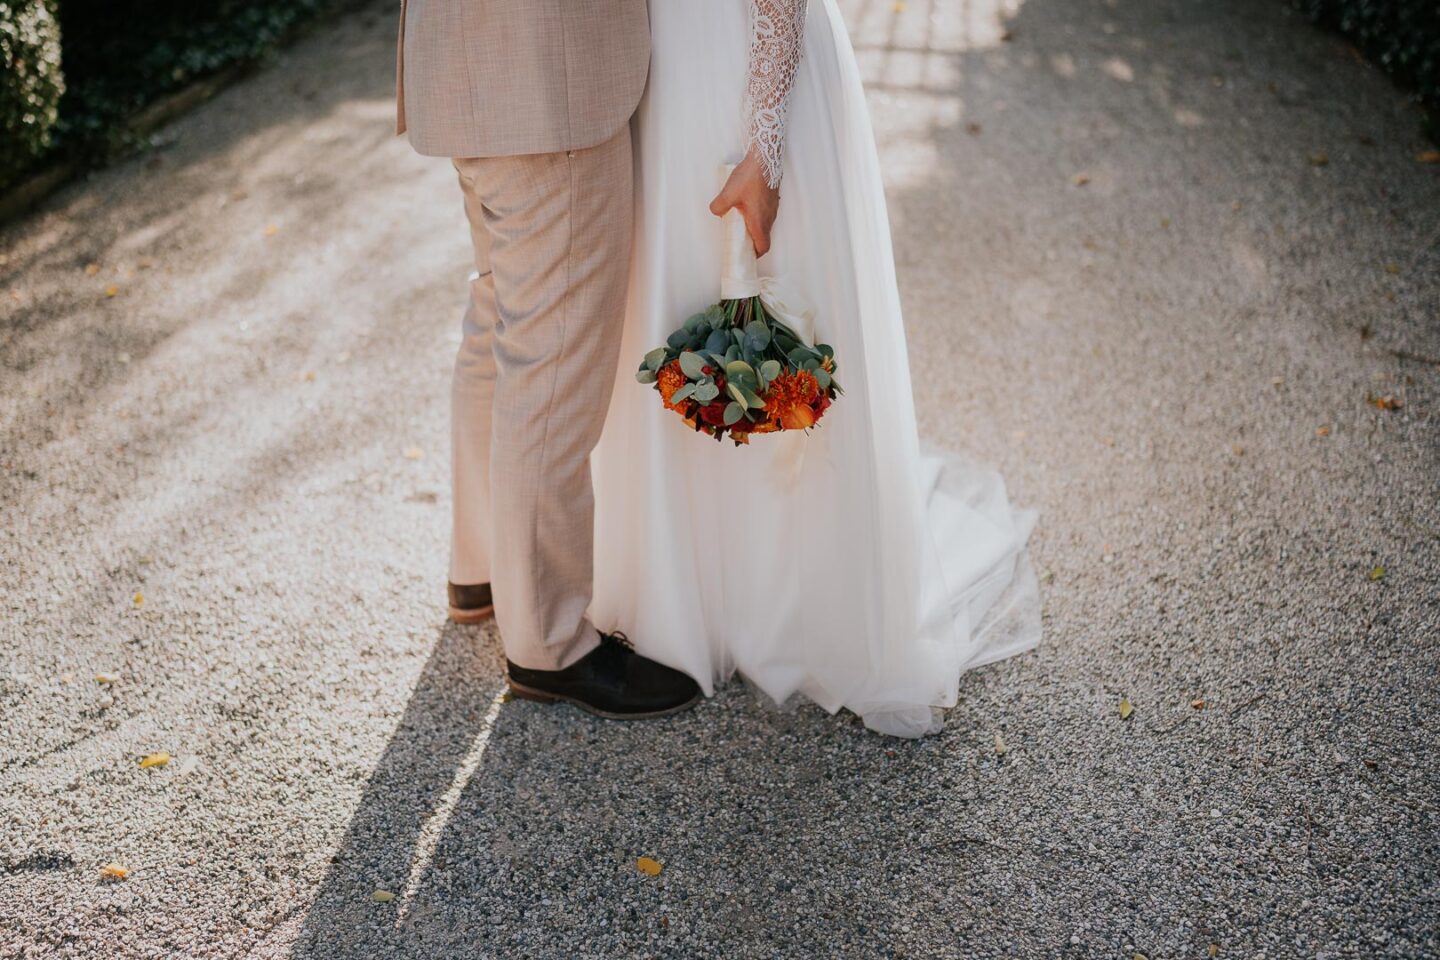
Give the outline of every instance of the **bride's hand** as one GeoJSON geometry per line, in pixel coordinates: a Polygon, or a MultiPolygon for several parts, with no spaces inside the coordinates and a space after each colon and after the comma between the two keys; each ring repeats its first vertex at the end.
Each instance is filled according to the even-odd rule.
{"type": "Polygon", "coordinates": [[[734,169],[719,194],[712,201],[708,209],[717,217],[722,217],[732,208],[737,209],[743,217],[757,256],[762,256],[770,249],[770,234],[778,212],[779,190],[767,184],[763,166],[752,149],[734,169]]]}

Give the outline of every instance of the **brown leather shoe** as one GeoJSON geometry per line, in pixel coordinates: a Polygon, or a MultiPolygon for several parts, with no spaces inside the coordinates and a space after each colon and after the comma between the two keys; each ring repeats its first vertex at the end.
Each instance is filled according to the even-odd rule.
{"type": "Polygon", "coordinates": [[[460,624],[474,624],[482,622],[492,617],[494,612],[493,598],[490,584],[460,585],[448,582],[448,616],[451,621],[460,624]]]}

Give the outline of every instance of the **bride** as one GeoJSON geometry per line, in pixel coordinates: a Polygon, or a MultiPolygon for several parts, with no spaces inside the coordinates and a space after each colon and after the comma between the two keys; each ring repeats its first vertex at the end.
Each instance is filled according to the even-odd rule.
{"type": "Polygon", "coordinates": [[[997,473],[919,442],[881,176],[857,66],[834,0],[665,0],[650,4],[652,51],[648,88],[636,116],[637,215],[628,309],[613,400],[593,459],[598,554],[590,619],[602,629],[620,624],[633,631],[644,655],[694,676],[706,694],[737,673],[777,703],[801,696],[832,712],[849,708],[873,730],[903,737],[937,732],[964,670],[1032,647],[1041,635],[1037,588],[1024,549],[1035,516],[1011,505],[997,473]],[[723,215],[733,208],[743,215],[763,273],[779,276],[813,303],[817,339],[833,345],[845,392],[813,431],[760,435],[744,448],[715,442],[684,427],[633,375],[638,360],[689,316],[718,299],[723,215]],[[723,188],[716,170],[739,161],[723,188]]]}

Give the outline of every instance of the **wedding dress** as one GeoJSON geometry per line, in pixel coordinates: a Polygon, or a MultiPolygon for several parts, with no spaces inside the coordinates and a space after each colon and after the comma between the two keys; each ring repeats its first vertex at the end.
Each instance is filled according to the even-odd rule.
{"type": "Polygon", "coordinates": [[[780,704],[800,694],[832,713],[846,707],[882,734],[921,736],[939,730],[963,670],[1029,649],[1040,637],[1039,593],[1024,550],[1035,514],[1011,506],[999,474],[918,440],[907,353],[878,159],[854,54],[833,0],[665,0],[651,4],[652,58],[648,89],[636,116],[637,218],[629,306],[612,404],[592,465],[596,496],[595,589],[589,615],[600,629],[625,629],[641,653],[693,675],[707,692],[737,673],[780,704]],[[739,160],[751,144],[759,151],[771,181],[782,185],[778,219],[760,273],[781,276],[813,304],[817,339],[833,345],[843,392],[813,431],[759,435],[743,448],[694,433],[633,375],[642,357],[692,314],[718,300],[722,228],[706,207],[721,185],[720,164],[739,160]]]}

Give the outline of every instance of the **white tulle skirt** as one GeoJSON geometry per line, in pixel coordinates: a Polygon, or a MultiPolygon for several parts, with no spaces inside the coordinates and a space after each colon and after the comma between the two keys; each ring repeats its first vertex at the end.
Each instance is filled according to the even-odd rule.
{"type": "Polygon", "coordinates": [[[879,162],[854,56],[834,0],[810,0],[803,59],[791,97],[779,219],[760,273],[784,277],[814,304],[817,337],[834,346],[844,391],[811,433],[757,435],[746,448],[696,435],[632,376],[643,355],[694,312],[717,300],[722,230],[706,207],[719,188],[718,167],[744,155],[743,107],[749,38],[748,0],[666,0],[651,4],[653,50],[649,88],[637,115],[638,216],[629,308],[612,406],[593,464],[596,497],[596,576],[591,618],[602,629],[624,629],[642,653],[693,675],[708,693],[737,672],[779,704],[801,694],[831,713],[847,707],[875,731],[914,737],[938,731],[965,669],[1028,649],[1040,639],[1039,595],[1024,550],[1035,516],[1010,504],[1000,475],[956,456],[919,443],[879,162]]]}

